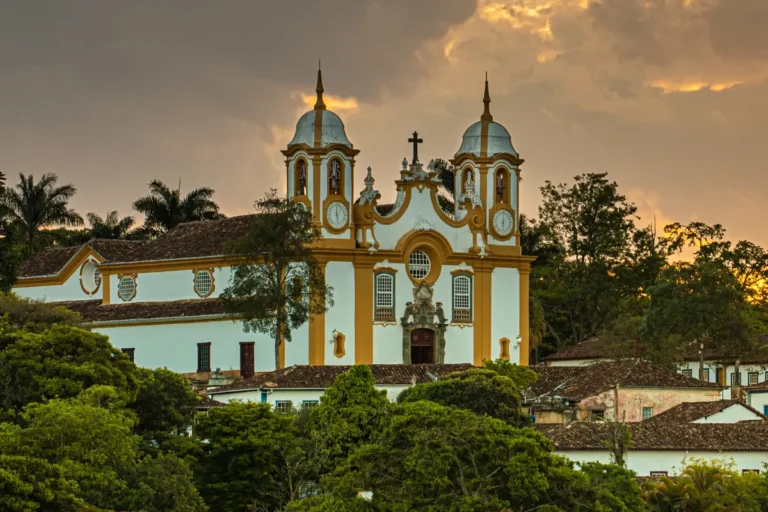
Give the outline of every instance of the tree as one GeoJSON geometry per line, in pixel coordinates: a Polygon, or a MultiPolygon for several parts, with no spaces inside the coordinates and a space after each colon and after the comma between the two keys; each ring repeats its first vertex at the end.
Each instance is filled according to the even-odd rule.
{"type": "Polygon", "coordinates": [[[386,417],[382,427],[371,443],[363,445],[351,455],[347,464],[326,480],[326,486],[336,498],[353,498],[361,488],[372,492],[372,504],[376,509],[397,512],[437,511],[478,512],[489,510],[621,510],[617,506],[618,500],[605,489],[598,492],[591,486],[587,476],[573,468],[572,463],[552,454],[550,442],[531,428],[516,429],[499,420],[452,407],[445,407],[432,402],[423,401],[396,405],[386,417]]]}
{"type": "Polygon", "coordinates": [[[579,469],[588,476],[592,486],[599,491],[604,491],[615,497],[623,506],[622,510],[630,512],[642,512],[646,510],[645,503],[641,496],[641,489],[637,481],[637,474],[617,464],[605,464],[598,462],[579,463],[579,469]]]}
{"type": "Polygon", "coordinates": [[[289,503],[284,512],[377,512],[377,509],[369,502],[359,497],[349,498],[339,498],[326,494],[308,497],[289,503]]]}
{"type": "Polygon", "coordinates": [[[219,212],[219,207],[212,199],[215,190],[207,187],[198,188],[190,192],[182,199],[180,189],[172,190],[165,184],[157,179],[149,183],[150,194],[137,200],[133,204],[133,208],[145,216],[144,228],[148,234],[157,234],[165,232],[184,222],[215,220],[224,217],[219,212]]]}
{"type": "Polygon", "coordinates": [[[531,424],[529,418],[522,414],[520,409],[522,389],[517,386],[510,378],[500,375],[492,370],[480,369],[474,369],[447,375],[435,381],[410,387],[402,392],[398,397],[398,403],[406,403],[426,400],[446,406],[452,406],[467,410],[482,416],[487,416],[499,419],[513,426],[523,426],[531,424]]]}
{"type": "Polygon", "coordinates": [[[79,226],[83,224],[83,219],[73,210],[67,207],[69,202],[76,192],[76,188],[71,184],[56,186],[58,179],[57,174],[44,174],[36,183],[32,174],[26,177],[20,173],[20,180],[16,187],[5,192],[2,201],[13,229],[17,230],[22,238],[27,256],[46,244],[45,237],[41,235],[41,230],[48,226],[79,226]]]}
{"type": "Polygon", "coordinates": [[[136,368],[125,355],[111,345],[105,336],[67,325],[56,325],[39,333],[12,330],[0,320],[0,411],[19,411],[27,405],[53,398],[71,398],[94,385],[110,385],[119,391],[126,401],[134,400],[137,391],[136,368]]]}
{"type": "Polygon", "coordinates": [[[0,170],[0,293],[6,293],[10,291],[16,280],[16,275],[19,256],[14,249],[14,245],[11,231],[8,224],[9,220],[9,213],[2,196],[6,194],[5,179],[5,175],[0,170]]]}
{"type": "MultiPolygon", "coordinates": [[[[61,469],[49,463],[45,460],[24,455],[12,455],[0,454],[0,510],[12,512],[33,512],[39,510],[69,510],[77,510],[76,486],[74,482],[63,477],[61,469]]],[[[0,436],[3,431],[0,427],[0,436]]]]}
{"type": "Polygon", "coordinates": [[[128,237],[135,222],[134,218],[130,216],[119,218],[118,211],[109,211],[105,219],[95,213],[91,212],[87,214],[87,219],[90,225],[90,233],[93,238],[102,239],[124,239],[128,237]]]}
{"type": "Polygon", "coordinates": [[[311,315],[325,313],[333,304],[332,287],[325,285],[324,268],[317,261],[310,247],[321,235],[318,227],[313,224],[311,213],[301,205],[286,198],[278,197],[274,189],[256,203],[258,214],[254,217],[250,233],[231,245],[231,255],[242,262],[235,267],[230,284],[219,297],[226,312],[243,318],[245,332],[256,331],[270,335],[275,341],[275,369],[280,368],[280,345],[292,339],[291,332],[309,320],[311,315]]]}
{"type": "Polygon", "coordinates": [[[240,512],[244,510],[280,510],[298,491],[292,488],[288,475],[287,461],[292,459],[299,449],[299,442],[293,420],[289,415],[276,414],[268,404],[230,402],[228,406],[213,409],[206,415],[201,415],[197,425],[197,435],[205,441],[201,446],[201,453],[194,467],[194,471],[198,489],[211,510],[223,512],[240,512]]]}
{"type": "Polygon", "coordinates": [[[123,510],[150,512],[205,512],[207,508],[193,484],[193,474],[189,467],[184,461],[173,454],[158,453],[156,457],[145,457],[127,471],[124,476],[128,488],[120,501],[123,510]]]}
{"type": "Polygon", "coordinates": [[[483,361],[483,368],[490,370],[500,375],[508,378],[521,390],[525,390],[539,378],[539,374],[526,367],[518,365],[509,361],[500,359],[493,361],[487,360],[483,361]]]}
{"type": "Polygon", "coordinates": [[[14,294],[8,294],[0,293],[0,316],[6,321],[9,328],[17,330],[24,330],[34,332],[42,332],[56,324],[60,324],[74,326],[80,323],[81,317],[76,313],[58,305],[37,300],[21,298],[14,294]]]}
{"type": "Polygon", "coordinates": [[[320,399],[320,404],[312,409],[307,427],[307,434],[310,444],[308,451],[309,464],[315,474],[315,480],[319,481],[320,477],[331,473],[344,464],[349,456],[355,449],[371,440],[377,431],[390,405],[385,391],[376,390],[374,378],[368,366],[354,366],[349,371],[338,376],[320,399]]]}
{"type": "Polygon", "coordinates": [[[138,415],[137,433],[143,436],[148,445],[162,448],[165,442],[170,436],[184,433],[192,426],[199,398],[193,390],[189,381],[181,375],[164,368],[152,369],[138,369],[138,392],[135,401],[131,403],[130,408],[138,415]]]}

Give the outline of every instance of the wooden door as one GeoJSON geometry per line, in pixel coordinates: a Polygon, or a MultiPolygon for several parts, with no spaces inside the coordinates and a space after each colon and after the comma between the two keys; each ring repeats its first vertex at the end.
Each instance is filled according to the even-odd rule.
{"type": "Polygon", "coordinates": [[[434,332],[429,329],[416,329],[411,332],[411,364],[427,364],[434,363],[434,332]]]}
{"type": "Polygon", "coordinates": [[[240,342],[240,373],[241,377],[246,378],[250,377],[254,375],[254,342],[240,342]]]}

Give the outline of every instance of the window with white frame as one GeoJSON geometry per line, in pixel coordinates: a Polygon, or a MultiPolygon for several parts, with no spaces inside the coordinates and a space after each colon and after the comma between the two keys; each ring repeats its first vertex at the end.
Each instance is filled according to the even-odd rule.
{"type": "Polygon", "coordinates": [[[651,471],[650,474],[651,477],[663,477],[668,476],[668,472],[666,471],[651,471]]]}
{"type": "Polygon", "coordinates": [[[394,311],[395,307],[394,299],[395,285],[395,278],[393,274],[389,272],[380,272],[375,274],[375,281],[374,285],[375,291],[375,312],[374,319],[381,321],[394,321],[395,317],[394,311]]]}
{"type": "Polygon", "coordinates": [[[453,321],[459,323],[467,323],[472,322],[472,277],[468,275],[458,275],[453,277],[453,321]]]}
{"type": "Polygon", "coordinates": [[[302,403],[302,407],[306,409],[312,408],[318,406],[319,404],[319,400],[304,400],[302,403]]]}
{"type": "Polygon", "coordinates": [[[758,372],[748,372],[748,385],[754,385],[758,383],[758,372]]]}
{"type": "Polygon", "coordinates": [[[414,250],[409,257],[409,271],[411,276],[415,279],[422,279],[426,278],[430,271],[431,267],[431,262],[427,253],[421,250],[414,250]]]}
{"type": "Polygon", "coordinates": [[[705,382],[709,382],[710,378],[710,372],[709,368],[705,368],[703,371],[703,381],[705,382]]]}
{"type": "Polygon", "coordinates": [[[194,285],[194,292],[201,297],[208,297],[213,292],[214,282],[213,275],[210,270],[195,270],[194,285]]]}
{"type": "Polygon", "coordinates": [[[653,408],[651,407],[643,407],[642,410],[642,420],[646,420],[650,419],[653,415],[653,408]]]}
{"type": "Polygon", "coordinates": [[[740,385],[741,383],[741,374],[736,372],[732,372],[731,375],[731,385],[740,385]]]}
{"type": "Polygon", "coordinates": [[[275,402],[275,408],[276,412],[286,413],[291,411],[292,407],[292,401],[288,400],[278,400],[276,401],[275,402]]]}
{"type": "Polygon", "coordinates": [[[135,297],[136,293],[136,279],[132,276],[122,276],[119,281],[118,286],[118,296],[121,300],[126,301],[131,301],[135,297]]]}
{"type": "Polygon", "coordinates": [[[692,377],[693,370],[691,369],[683,369],[682,372],[683,375],[688,377],[692,377]]]}

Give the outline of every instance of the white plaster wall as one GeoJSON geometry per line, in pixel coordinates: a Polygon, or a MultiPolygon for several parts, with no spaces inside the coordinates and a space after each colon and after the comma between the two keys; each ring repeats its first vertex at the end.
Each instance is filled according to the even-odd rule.
{"type": "Polygon", "coordinates": [[[519,270],[512,268],[494,268],[491,278],[492,282],[491,293],[492,301],[491,324],[491,354],[494,359],[499,358],[501,354],[501,347],[499,340],[504,337],[510,340],[509,349],[511,362],[519,364],[519,347],[515,348],[517,335],[523,335],[520,331],[519,277],[519,270]]]}
{"type": "MultiPolygon", "coordinates": [[[[763,465],[768,462],[768,452],[696,452],[674,451],[646,451],[630,450],[627,456],[627,468],[633,470],[640,476],[650,476],[651,471],[668,471],[669,476],[679,475],[685,463],[695,458],[714,460],[732,459],[735,464],[735,469],[739,472],[744,469],[753,469],[764,470],[763,465]]],[[[610,454],[604,450],[584,451],[556,451],[557,454],[563,455],[577,462],[597,462],[610,463],[610,454]]]]}
{"type": "Polygon", "coordinates": [[[394,249],[400,239],[404,234],[413,229],[416,223],[424,220],[430,224],[434,230],[444,236],[455,252],[467,252],[472,246],[473,238],[468,226],[457,228],[448,225],[440,218],[432,203],[430,187],[426,187],[420,192],[417,187],[411,187],[411,200],[403,216],[397,221],[392,224],[375,224],[375,235],[382,249],[394,249]]]}
{"type": "Polygon", "coordinates": [[[310,322],[309,320],[292,332],[292,340],[286,344],[285,353],[285,367],[296,365],[309,365],[309,342],[310,322]]]}
{"type": "MultiPolygon", "coordinates": [[[[288,400],[292,401],[294,407],[298,407],[305,401],[319,400],[326,390],[323,389],[275,389],[266,394],[266,401],[274,406],[276,401],[288,400]]],[[[211,390],[214,394],[209,395],[214,399],[224,403],[228,403],[232,401],[239,400],[246,402],[261,402],[262,398],[261,391],[257,390],[246,390],[227,393],[215,394],[215,390],[211,390]]],[[[411,386],[405,385],[380,385],[375,388],[387,391],[387,398],[392,402],[396,401],[397,397],[402,391],[411,386]]]]}
{"type": "Polygon", "coordinates": [[[103,291],[103,283],[97,292],[93,295],[89,295],[82,290],[80,283],[80,273],[79,268],[62,284],[51,286],[42,286],[13,288],[13,292],[21,297],[31,299],[51,302],[56,301],[67,301],[90,300],[101,299],[103,291]]]}
{"type": "MultiPolygon", "coordinates": [[[[749,373],[752,372],[757,372],[758,383],[763,383],[766,379],[766,373],[768,373],[768,366],[764,365],[740,365],[739,370],[742,386],[747,386],[749,373]]],[[[699,378],[699,361],[690,361],[685,363],[681,364],[678,371],[682,372],[683,369],[691,369],[693,378],[699,378]]],[[[709,368],[709,382],[717,382],[716,370],[719,365],[715,363],[705,361],[704,368],[709,368]]],[[[727,365],[725,375],[725,386],[731,386],[731,376],[735,369],[735,365],[727,365]]],[[[730,397],[730,390],[726,390],[724,396],[730,397]]]]}
{"type": "Polygon", "coordinates": [[[334,305],[326,312],[325,321],[325,365],[353,365],[355,361],[355,296],[354,267],[351,262],[329,262],[326,266],[326,282],[333,287],[333,295],[334,305]],[[338,359],[334,354],[334,347],[331,341],[333,329],[342,332],[345,336],[345,355],[338,359]]]}
{"type": "Polygon", "coordinates": [[[754,413],[754,412],[739,404],[734,404],[729,407],[719,412],[708,417],[696,420],[692,423],[735,423],[741,421],[764,419],[759,415],[754,413]]]}
{"type": "Polygon", "coordinates": [[[767,406],[768,408],[768,392],[749,392],[747,400],[749,405],[760,412],[764,414],[768,411],[767,406]]]}
{"type": "Polygon", "coordinates": [[[254,341],[254,363],[256,372],[271,371],[275,369],[274,360],[274,340],[263,334],[243,332],[242,323],[228,320],[190,323],[158,324],[130,327],[96,327],[92,331],[107,335],[114,346],[118,348],[135,348],[135,363],[140,366],[150,368],[165,367],[176,372],[195,372],[197,368],[197,344],[203,342],[211,342],[211,369],[221,368],[223,370],[238,369],[240,365],[240,352],[239,341],[254,341]]]}
{"type": "MultiPolygon", "coordinates": [[[[198,299],[201,297],[194,291],[194,272],[190,270],[139,273],[136,279],[136,296],[129,302],[147,302],[198,299]]],[[[229,285],[233,271],[231,267],[213,268],[214,282],[214,291],[208,298],[218,297],[229,285]]],[[[118,288],[119,280],[117,275],[110,275],[110,303],[115,304],[125,303],[118,295],[118,288]]]]}

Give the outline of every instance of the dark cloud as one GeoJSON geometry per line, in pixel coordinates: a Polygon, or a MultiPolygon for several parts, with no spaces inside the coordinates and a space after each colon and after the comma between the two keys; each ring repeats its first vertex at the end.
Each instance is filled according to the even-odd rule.
{"type": "Polygon", "coordinates": [[[710,26],[712,46],[717,54],[724,58],[739,60],[757,59],[768,62],[768,0],[722,0],[706,13],[710,26]]]}

